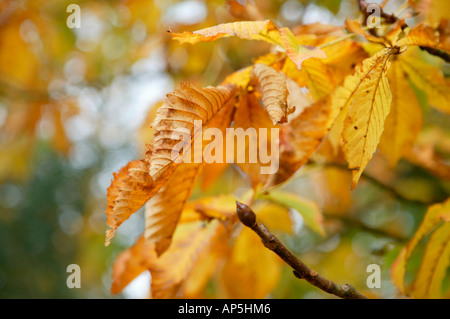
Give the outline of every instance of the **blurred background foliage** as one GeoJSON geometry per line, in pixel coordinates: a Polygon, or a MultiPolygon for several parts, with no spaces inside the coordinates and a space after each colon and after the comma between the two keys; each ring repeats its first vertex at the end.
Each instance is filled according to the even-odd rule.
{"type": "MultiPolygon", "coordinates": [[[[119,230],[111,246],[104,248],[106,193],[113,173],[132,159],[142,156],[145,144],[151,136],[150,122],[152,106],[159,101],[181,81],[191,81],[201,86],[216,85],[228,74],[251,63],[252,59],[270,50],[268,44],[230,39],[190,46],[171,41],[166,31],[178,32],[198,29],[236,20],[228,11],[225,0],[152,1],[148,0],[82,0],[76,1],[0,0],[0,294],[0,298],[110,298],[111,264],[119,252],[133,243],[143,229],[143,212],[134,215],[119,230]],[[80,264],[82,273],[82,289],[68,289],[66,267],[73,263],[80,264]],[[68,29],[66,8],[71,2],[81,6],[81,28],[68,29]]],[[[326,217],[327,238],[321,238],[303,226],[302,220],[295,220],[296,230],[291,234],[281,234],[283,241],[307,263],[327,277],[342,283],[348,282],[372,297],[396,297],[396,292],[389,280],[389,268],[399,249],[413,233],[422,219],[428,204],[449,197],[450,185],[404,160],[392,171],[383,158],[372,162],[362,183],[353,193],[348,190],[350,174],[340,167],[308,166],[283,188],[318,202],[326,217]],[[382,289],[367,290],[366,283],[366,266],[372,263],[380,264],[383,271],[382,289]]],[[[341,25],[346,16],[358,17],[357,3],[353,0],[322,0],[308,1],[254,0],[263,15],[285,26],[318,22],[341,25]]],[[[284,266],[270,298],[317,298],[328,297],[317,289],[293,277],[289,269],[284,266]]],[[[450,150],[449,134],[450,122],[426,107],[426,97],[421,97],[427,125],[440,124],[440,129],[425,129],[421,138],[448,157],[450,150]]],[[[234,168],[229,168],[218,182],[205,190],[197,189],[193,197],[231,192],[249,185],[234,168]]],[[[148,277],[139,276],[119,297],[145,297],[148,292],[148,277]]],[[[220,289],[212,281],[203,297],[221,297],[220,289]]]]}

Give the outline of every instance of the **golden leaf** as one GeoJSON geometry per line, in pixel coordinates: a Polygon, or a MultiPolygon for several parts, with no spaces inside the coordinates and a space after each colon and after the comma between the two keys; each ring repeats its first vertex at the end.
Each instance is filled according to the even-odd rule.
{"type": "MultiPolygon", "coordinates": [[[[450,224],[450,199],[445,202],[433,205],[429,207],[425,216],[421,224],[411,240],[410,240],[406,246],[400,253],[391,269],[391,277],[394,283],[400,291],[400,292],[405,293],[404,280],[407,263],[413,251],[421,239],[422,239],[443,221],[450,224]]],[[[435,238],[435,240],[441,241],[442,232],[440,232],[435,238]]],[[[435,252],[430,251],[429,247],[428,256],[435,255],[435,252]]],[[[440,262],[434,258],[434,259],[435,265],[440,262]]],[[[431,284],[435,285],[437,281],[435,280],[431,284]]],[[[433,272],[433,269],[427,268],[429,271],[433,272]]],[[[422,262],[428,262],[424,258],[422,262]]],[[[418,289],[417,284],[415,289],[418,289]]],[[[428,277],[430,274],[428,271],[428,277]]],[[[439,279],[438,282],[442,282],[439,279]]],[[[443,248],[442,245],[439,247],[443,248]]],[[[448,229],[446,225],[446,230],[448,229]]]]}
{"type": "Polygon", "coordinates": [[[299,86],[308,88],[315,101],[323,97],[331,92],[334,86],[332,75],[329,68],[322,60],[316,59],[311,59],[304,62],[301,70],[297,70],[294,64],[291,60],[287,59],[284,64],[282,71],[297,82],[299,86]]]}
{"type": "Polygon", "coordinates": [[[317,204],[311,201],[301,197],[296,194],[284,192],[282,191],[274,190],[264,194],[258,195],[258,198],[270,200],[271,201],[283,205],[288,208],[292,208],[296,210],[303,218],[306,225],[314,231],[321,235],[321,236],[325,237],[325,231],[323,227],[323,216],[317,204]]]}
{"type": "Polygon", "coordinates": [[[361,25],[357,20],[353,20],[346,18],[345,23],[346,28],[351,32],[355,34],[362,35],[369,41],[382,44],[385,45],[386,41],[382,38],[380,38],[369,33],[364,30],[361,25]]]}
{"type": "Polygon", "coordinates": [[[429,26],[422,24],[420,24],[415,27],[411,29],[407,36],[399,40],[396,44],[398,46],[413,46],[411,45],[427,47],[450,52],[450,42],[449,35],[444,33],[442,30],[436,29],[429,26]]]}
{"type": "Polygon", "coordinates": [[[194,44],[200,42],[207,42],[216,40],[224,37],[237,36],[242,39],[251,40],[260,40],[275,44],[280,44],[280,37],[278,29],[271,20],[266,20],[262,21],[243,21],[221,24],[213,27],[207,28],[192,32],[175,33],[171,33],[173,39],[180,41],[182,43],[187,43],[194,44]]]}
{"type": "Polygon", "coordinates": [[[392,98],[386,74],[390,64],[389,58],[390,56],[384,49],[377,54],[370,58],[363,61],[362,65],[357,67],[355,74],[346,78],[343,87],[347,91],[344,91],[344,107],[348,106],[348,110],[344,125],[343,135],[344,141],[343,151],[353,175],[352,182],[352,189],[355,188],[362,173],[376,149],[383,131],[384,123],[386,117],[389,113],[392,98]]]}
{"type": "Polygon", "coordinates": [[[180,225],[174,235],[173,243],[168,251],[157,259],[155,258],[148,260],[148,267],[152,277],[151,292],[152,298],[166,298],[175,297],[180,287],[183,282],[193,270],[202,253],[214,245],[216,240],[223,240],[223,235],[226,230],[222,223],[217,221],[213,221],[205,225],[201,222],[189,223],[180,225]]]}
{"type": "Polygon", "coordinates": [[[252,208],[256,215],[257,221],[264,224],[271,232],[281,232],[293,235],[293,222],[290,216],[289,212],[289,208],[283,205],[276,203],[272,203],[264,201],[260,201],[254,204],[252,208]]]}
{"type": "Polygon", "coordinates": [[[281,28],[280,31],[282,43],[285,50],[288,56],[295,64],[300,71],[303,61],[312,58],[316,58],[325,59],[327,56],[324,51],[318,48],[311,46],[300,45],[291,31],[287,28],[281,28]]]}
{"type": "Polygon", "coordinates": [[[237,237],[234,243],[221,273],[220,282],[224,290],[226,298],[244,298],[248,299],[259,298],[263,298],[275,288],[279,281],[281,273],[281,261],[279,257],[265,247],[261,242],[260,238],[251,230],[247,228],[243,228],[241,232],[237,237]]]}
{"type": "Polygon", "coordinates": [[[411,81],[421,90],[427,94],[427,97],[430,104],[438,109],[447,113],[450,113],[450,83],[444,76],[441,71],[437,68],[420,60],[420,58],[414,54],[415,52],[408,50],[409,51],[399,57],[399,62],[411,81]]]}
{"type": "Polygon", "coordinates": [[[445,277],[447,269],[450,263],[450,223],[446,223],[433,232],[426,247],[425,252],[422,258],[422,262],[411,290],[411,295],[416,298],[432,298],[434,299],[442,297],[442,284],[445,277]]]}
{"type": "Polygon", "coordinates": [[[410,150],[418,135],[422,126],[422,112],[417,98],[414,91],[411,88],[398,60],[394,60],[388,74],[388,79],[392,94],[392,100],[391,109],[389,115],[387,116],[379,146],[384,155],[388,158],[391,166],[395,166],[397,162],[404,154],[410,150]]]}

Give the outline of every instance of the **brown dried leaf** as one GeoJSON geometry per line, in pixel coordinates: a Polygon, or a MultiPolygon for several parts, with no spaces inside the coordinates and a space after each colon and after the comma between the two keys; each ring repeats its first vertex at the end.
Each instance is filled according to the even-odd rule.
{"type": "Polygon", "coordinates": [[[107,208],[106,212],[107,218],[107,225],[112,228],[107,229],[105,245],[109,245],[111,239],[112,239],[117,228],[135,212],[147,202],[158,190],[162,185],[163,179],[155,183],[149,174],[148,163],[144,160],[137,160],[130,162],[117,173],[113,173],[114,177],[107,191],[107,208]]]}
{"type": "MultiPolygon", "coordinates": [[[[228,103],[233,101],[233,95],[236,90],[235,85],[228,85],[216,87],[198,88],[190,83],[184,82],[177,86],[174,92],[168,94],[162,106],[158,109],[157,116],[153,124],[155,132],[154,136],[153,155],[150,161],[150,175],[156,180],[163,172],[175,162],[178,163],[182,161],[184,154],[182,148],[176,156],[171,155],[178,144],[183,142],[183,137],[185,138],[186,134],[190,134],[187,138],[192,142],[196,134],[198,134],[201,128],[205,125],[228,103]],[[201,127],[194,127],[194,120],[201,121],[201,127]]],[[[190,145],[186,145],[188,149],[190,145]]]]}
{"type": "Polygon", "coordinates": [[[263,104],[274,125],[278,123],[287,123],[287,116],[295,110],[289,107],[287,103],[288,91],[286,83],[286,76],[282,73],[276,71],[272,68],[262,64],[255,64],[252,70],[252,79],[259,84],[263,104]]]}
{"type": "Polygon", "coordinates": [[[171,242],[173,234],[178,223],[183,208],[191,194],[200,170],[201,164],[192,163],[182,163],[176,169],[166,184],[160,189],[158,193],[149,200],[145,207],[145,238],[148,243],[153,243],[156,245],[155,249],[158,256],[167,250],[171,242]]]}

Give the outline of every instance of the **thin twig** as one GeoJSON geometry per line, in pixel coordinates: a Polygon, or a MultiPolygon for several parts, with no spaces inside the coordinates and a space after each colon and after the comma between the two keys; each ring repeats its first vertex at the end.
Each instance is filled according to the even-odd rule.
{"type": "Polygon", "coordinates": [[[298,278],[304,279],[318,288],[328,293],[344,299],[366,299],[368,298],[358,292],[355,288],[348,284],[344,285],[340,285],[322,276],[294,256],[292,252],[288,250],[276,236],[269,232],[269,230],[262,224],[259,225],[256,221],[256,214],[246,205],[236,201],[237,209],[237,214],[241,222],[246,226],[252,229],[261,239],[265,247],[266,247],[274,252],[286,263],[294,270],[294,275],[298,278]]]}

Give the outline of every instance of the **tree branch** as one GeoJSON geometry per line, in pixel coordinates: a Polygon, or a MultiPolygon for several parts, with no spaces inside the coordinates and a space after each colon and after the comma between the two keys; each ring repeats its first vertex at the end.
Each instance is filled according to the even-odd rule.
{"type": "Polygon", "coordinates": [[[340,285],[322,276],[294,256],[282,243],[278,238],[271,233],[269,231],[263,224],[259,225],[256,221],[256,214],[246,205],[236,201],[237,209],[237,214],[241,222],[246,226],[252,229],[261,239],[265,247],[266,247],[274,252],[286,263],[294,270],[294,274],[297,278],[304,279],[311,284],[328,293],[344,299],[368,299],[354,288],[350,284],[340,285]]]}
{"type": "MultiPolygon", "coordinates": [[[[450,63],[450,54],[444,51],[437,49],[429,47],[424,46],[420,46],[420,49],[425,51],[432,55],[436,56],[442,59],[448,63],[450,63]]],[[[389,14],[384,11],[382,6],[380,6],[380,17],[384,18],[385,22],[392,24],[400,20],[395,14],[389,14]]],[[[367,10],[369,4],[364,0],[358,0],[359,9],[364,15],[366,20],[370,15],[367,10]]],[[[402,29],[409,26],[404,22],[402,22],[402,29]]],[[[369,32],[374,35],[377,36],[373,29],[370,29],[369,32]]]]}

